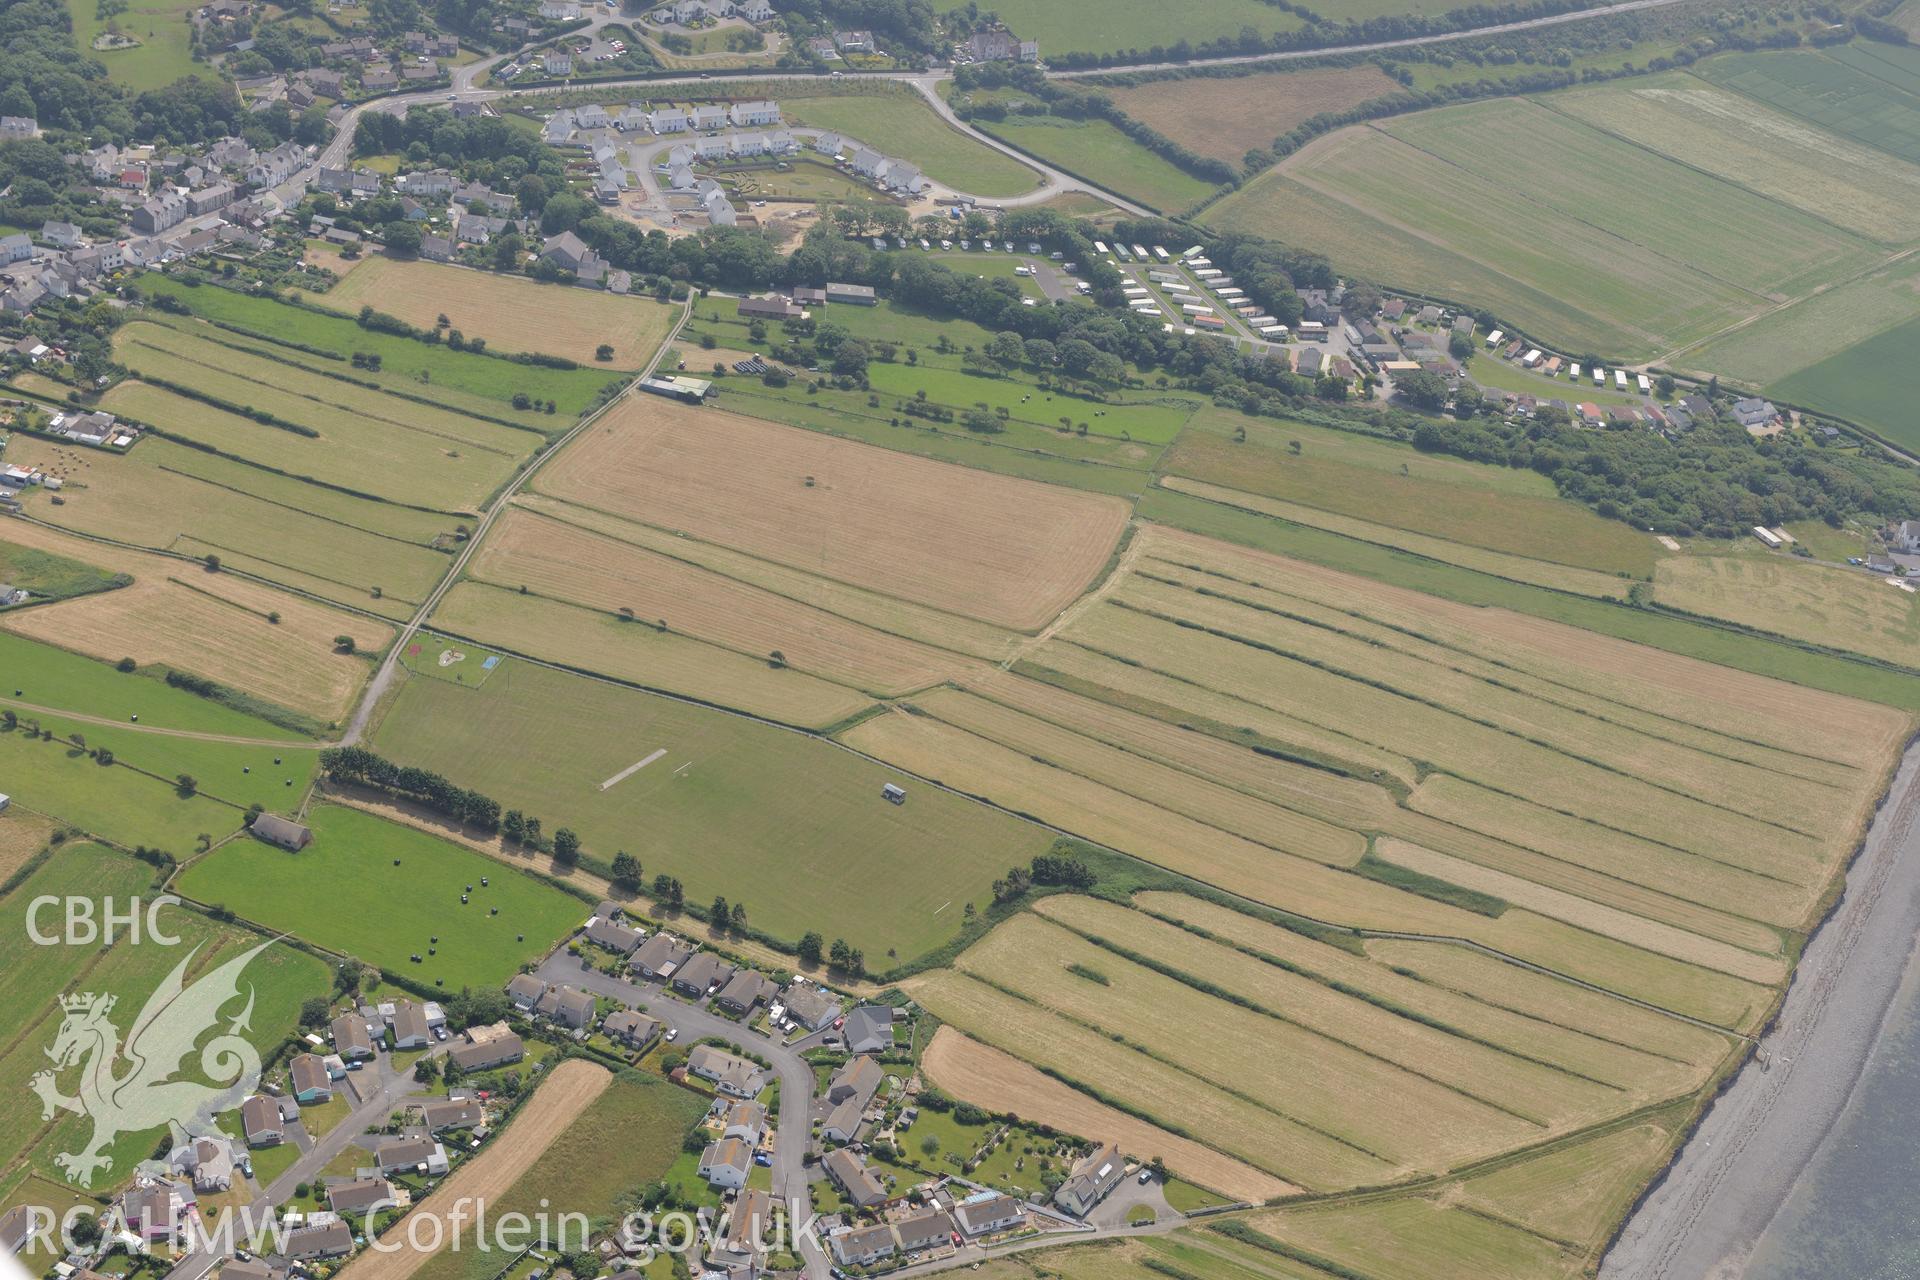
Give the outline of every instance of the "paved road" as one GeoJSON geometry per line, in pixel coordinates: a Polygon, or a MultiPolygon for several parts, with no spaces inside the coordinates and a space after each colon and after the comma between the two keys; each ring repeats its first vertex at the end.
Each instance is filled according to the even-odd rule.
{"type": "MultiPolygon", "coordinates": [[[[800,1056],[800,1051],[769,1039],[732,1020],[667,996],[662,984],[630,982],[595,970],[563,950],[552,955],[535,974],[546,983],[566,983],[630,1006],[647,1005],[647,1012],[678,1032],[688,1044],[712,1035],[746,1047],[769,1061],[780,1084],[780,1100],[773,1171],[773,1194],[784,1202],[811,1206],[805,1157],[810,1143],[815,1078],[812,1067],[800,1056]]],[[[809,1275],[817,1280],[827,1275],[827,1257],[808,1240],[802,1247],[809,1275]]]]}

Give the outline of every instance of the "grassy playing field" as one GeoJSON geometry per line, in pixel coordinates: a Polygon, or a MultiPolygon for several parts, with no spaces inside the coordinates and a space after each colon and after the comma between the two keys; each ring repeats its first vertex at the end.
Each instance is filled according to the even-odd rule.
{"type": "Polygon", "coordinates": [[[1169,214],[1176,214],[1206,199],[1215,189],[1213,184],[1189,174],[1133,140],[1106,120],[1057,117],[1011,117],[999,122],[981,122],[980,127],[992,135],[1103,188],[1169,214]]]}
{"type": "Polygon", "coordinates": [[[1468,104],[1341,131],[1318,141],[1209,211],[1207,219],[1223,227],[1268,231],[1410,287],[1491,305],[1506,319],[1571,350],[1643,356],[1701,339],[1776,302],[1846,278],[1884,256],[1882,244],[1907,238],[1909,215],[1897,195],[1907,178],[1899,161],[1869,167],[1824,160],[1825,181],[1809,186],[1796,178],[1804,169],[1778,149],[1797,145],[1831,157],[1857,145],[1797,124],[1785,130],[1762,108],[1740,109],[1730,96],[1689,75],[1660,82],[1625,82],[1566,94],[1468,104]],[[1729,216],[1740,225],[1731,239],[1710,233],[1729,216]],[[1730,247],[1773,246],[1751,257],[1730,247]]]}
{"type": "Polygon", "coordinates": [[[189,868],[179,881],[180,892],[198,901],[222,905],[268,928],[286,930],[320,946],[352,956],[418,982],[448,990],[499,987],[525,961],[539,957],[584,917],[585,905],[563,891],[470,850],[352,809],[321,805],[307,815],[315,837],[309,848],[296,855],[254,839],[236,840],[189,868]]]}
{"type": "Polygon", "coordinates": [[[780,104],[787,123],[836,131],[887,153],[908,158],[933,180],[960,192],[985,197],[1008,197],[1032,190],[1038,183],[1038,175],[1027,166],[984,145],[946,124],[918,94],[904,91],[877,97],[873,95],[780,96],[780,104]]]}
{"type": "Polygon", "coordinates": [[[1130,116],[1194,151],[1239,166],[1249,150],[1270,148],[1276,139],[1313,116],[1346,110],[1370,100],[1401,91],[1401,86],[1376,66],[1367,64],[1349,67],[1312,69],[1298,72],[1263,72],[1246,76],[1192,77],[1157,81],[1105,91],[1130,116]]]}
{"type": "Polygon", "coordinates": [[[376,736],[378,747],[394,759],[434,769],[542,818],[549,830],[564,824],[578,831],[590,855],[607,862],[621,849],[639,856],[648,877],[664,872],[681,878],[689,901],[707,902],[716,892],[745,903],[753,926],[792,940],[813,928],[863,947],[873,970],[889,967],[888,951],[908,960],[957,933],[965,900],[979,897],[996,874],[1046,848],[1047,833],[949,794],[908,782],[911,798],[901,807],[882,801],[879,788],[898,774],[826,744],[712,711],[509,661],[476,692],[436,680],[409,680],[376,736]],[[889,888],[881,897],[848,891],[883,879],[889,888]],[[643,760],[644,767],[603,789],[604,784],[643,760]]]}
{"type": "Polygon", "coordinates": [[[331,290],[314,298],[321,305],[354,314],[366,304],[427,330],[443,315],[469,339],[484,338],[490,348],[511,352],[536,352],[570,359],[587,368],[637,369],[647,362],[672,324],[676,309],[651,299],[558,285],[429,262],[374,256],[361,261],[331,290]],[[610,362],[597,361],[597,348],[604,343],[615,348],[610,362]]]}
{"type": "Polygon", "coordinates": [[[1860,571],[1802,563],[1786,556],[1674,556],[1662,561],[1655,578],[1655,600],[1669,606],[1832,648],[1862,653],[1904,666],[1920,664],[1920,594],[1901,589],[1892,578],[1860,571]]]}

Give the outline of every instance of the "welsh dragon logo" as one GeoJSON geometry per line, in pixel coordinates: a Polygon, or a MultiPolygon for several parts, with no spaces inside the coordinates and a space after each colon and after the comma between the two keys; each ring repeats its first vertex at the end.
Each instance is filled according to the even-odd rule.
{"type": "Polygon", "coordinates": [[[55,1066],[32,1077],[31,1087],[43,1102],[43,1121],[66,1111],[93,1119],[92,1138],[81,1151],[55,1154],[55,1162],[73,1184],[90,1187],[96,1172],[112,1162],[107,1151],[118,1136],[168,1126],[176,1146],[195,1138],[220,1135],[213,1117],[237,1107],[257,1089],[263,1063],[247,1038],[255,992],[248,986],[245,1006],[221,1029],[221,1010],[241,995],[241,974],[271,941],[245,952],[187,987],[183,981],[198,946],[185,957],[147,1001],[123,1042],[110,1018],[117,997],[89,992],[60,998],[64,1019],[47,1054],[55,1066]],[[209,1029],[219,1032],[198,1050],[200,1072],[210,1083],[174,1078],[209,1029]],[[61,1094],[56,1075],[78,1065],[81,1071],[75,1096],[61,1094]]]}

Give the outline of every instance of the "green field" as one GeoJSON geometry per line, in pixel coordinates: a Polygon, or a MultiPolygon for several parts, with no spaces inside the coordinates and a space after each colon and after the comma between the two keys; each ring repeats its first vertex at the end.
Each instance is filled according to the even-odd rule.
{"type": "Polygon", "coordinates": [[[0,539],[0,584],[31,591],[36,596],[60,599],[107,589],[116,585],[115,576],[105,570],[70,557],[19,546],[0,539]]]}
{"type": "Polygon", "coordinates": [[[114,50],[93,50],[90,43],[108,27],[99,17],[95,5],[82,0],[67,0],[66,6],[72,20],[74,42],[84,56],[104,64],[111,80],[135,92],[159,88],[181,77],[196,75],[213,82],[221,79],[215,69],[193,60],[190,47],[192,0],[140,0],[114,21],[119,33],[141,42],[137,48],[114,50]]]}
{"type": "Polygon", "coordinates": [[[1802,51],[1735,55],[1705,63],[1702,71],[1708,78],[1787,113],[1907,161],[1920,163],[1920,72],[1920,58],[1913,49],[1862,41],[1820,52],[1802,51]]]}
{"type": "MultiPolygon", "coordinates": [[[[1143,0],[1002,0],[992,10],[1020,38],[1038,40],[1042,59],[1070,52],[1100,54],[1149,53],[1182,43],[1197,44],[1238,36],[1245,27],[1264,35],[1295,30],[1304,25],[1294,13],[1254,0],[1212,0],[1175,10],[1143,0]]],[[[1369,0],[1353,0],[1352,11],[1356,17],[1378,12],[1408,12],[1410,5],[1369,0]]],[[[1336,19],[1349,16],[1346,0],[1334,0],[1333,5],[1315,5],[1316,10],[1336,19]]]]}
{"type": "Polygon", "coordinates": [[[791,941],[810,929],[844,937],[867,952],[869,968],[883,969],[890,949],[904,961],[936,947],[960,930],[960,902],[981,896],[995,875],[1045,849],[1047,833],[940,790],[908,781],[912,798],[902,807],[881,800],[881,784],[899,775],[831,745],[725,714],[509,660],[478,692],[437,680],[408,680],[376,736],[379,751],[396,761],[431,768],[557,826],[573,827],[594,859],[608,861],[621,849],[640,858],[647,877],[664,872],[681,878],[689,901],[706,903],[716,892],[745,903],[752,926],[791,941]],[[667,753],[607,790],[599,785],[658,750],[667,753]],[[885,893],[863,893],[859,887],[884,884],[885,893]]]}
{"type": "Polygon", "coordinates": [[[1176,214],[1206,199],[1216,190],[1213,184],[1184,172],[1103,120],[1015,116],[999,122],[981,122],[980,127],[996,137],[1099,186],[1169,214],[1176,214]]]}
{"type": "Polygon", "coordinates": [[[1660,548],[1653,538],[1556,496],[1551,481],[1535,473],[1422,454],[1408,445],[1313,427],[1303,423],[1251,421],[1232,411],[1213,409],[1201,413],[1164,462],[1168,472],[1486,548],[1604,572],[1648,577],[1660,548]],[[1236,444],[1231,433],[1244,425],[1248,439],[1236,444]]]}
{"type": "Polygon", "coordinates": [[[546,433],[559,429],[558,415],[572,416],[586,408],[609,377],[605,370],[583,369],[566,370],[523,364],[494,356],[454,351],[441,345],[362,328],[353,319],[318,309],[319,303],[297,306],[212,285],[193,286],[183,280],[148,272],[138,283],[145,294],[177,296],[197,315],[245,329],[246,334],[226,333],[226,340],[277,343],[279,358],[431,397],[436,403],[472,412],[485,412],[546,433]],[[510,398],[517,392],[556,403],[556,415],[513,409],[510,398]],[[378,372],[351,368],[348,358],[355,352],[380,355],[383,365],[378,372]],[[337,355],[335,360],[297,349],[302,345],[337,355]]]}
{"type": "MultiPolygon", "coordinates": [[[[628,1194],[661,1178],[680,1153],[683,1138],[704,1113],[703,1097],[651,1075],[629,1070],[618,1074],[608,1088],[557,1136],[527,1172],[505,1194],[487,1204],[489,1219],[513,1212],[528,1215],[578,1213],[598,1222],[612,1219],[628,1194]]],[[[505,1263],[501,1254],[471,1247],[464,1250],[442,1250],[415,1273],[419,1280],[491,1280],[505,1263]]],[[[569,1248],[583,1247],[570,1239],[569,1248]]]]}
{"type": "Polygon", "coordinates": [[[912,160],[930,179],[962,192],[984,197],[1006,197],[1030,191],[1039,183],[1036,173],[1023,164],[997,152],[949,126],[915,93],[885,95],[843,95],[779,99],[787,123],[833,130],[887,153],[912,160]]]}
{"type": "Polygon", "coordinates": [[[1786,400],[1852,419],[1909,449],[1920,448],[1920,422],[1913,413],[1912,385],[1907,363],[1920,339],[1920,315],[1767,386],[1786,400]]]}
{"type": "Polygon", "coordinates": [[[584,904],[561,890],[473,851],[353,809],[322,806],[308,814],[315,842],[297,855],[252,839],[235,841],[190,867],[179,880],[180,892],[198,901],[222,905],[268,928],[285,930],[325,948],[350,955],[420,983],[455,991],[499,987],[526,961],[536,959],[584,918],[584,904]],[[460,902],[467,885],[474,886],[468,904],[460,902]]]}
{"type": "MultiPolygon", "coordinates": [[[[29,905],[39,897],[88,897],[98,903],[111,895],[122,909],[128,899],[152,894],[154,869],[96,844],[65,844],[0,903],[0,958],[11,979],[0,1005],[12,1034],[0,1054],[0,1163],[26,1156],[35,1172],[57,1185],[66,1185],[65,1175],[52,1163],[54,1153],[81,1149],[93,1127],[89,1117],[66,1115],[47,1130],[39,1124],[40,1104],[28,1089],[27,1078],[47,1065],[44,1053],[61,1021],[55,998],[66,991],[95,991],[118,998],[112,1022],[125,1035],[156,985],[197,947],[186,978],[187,983],[263,939],[176,907],[162,911],[162,928],[182,941],[173,947],[145,938],[137,945],[122,936],[110,949],[94,945],[34,945],[27,932],[29,905]]],[[[294,1027],[302,999],[326,992],[329,973],[320,961],[290,947],[272,947],[254,960],[243,977],[255,994],[249,1037],[262,1051],[276,1044],[294,1027]]],[[[105,1191],[130,1174],[136,1162],[152,1154],[157,1130],[121,1135],[109,1149],[112,1165],[95,1177],[91,1191],[105,1191]]],[[[55,916],[42,912],[36,924],[43,933],[61,931],[55,916]]],[[[197,1059],[182,1067],[186,1078],[198,1077],[197,1059]]],[[[59,1082],[70,1090],[76,1079],[70,1071],[59,1082]]]]}
{"type": "Polygon", "coordinates": [[[115,337],[115,354],[140,378],[163,379],[228,405],[270,413],[278,422],[267,423],[156,387],[116,387],[103,404],[220,451],[267,468],[399,503],[459,512],[476,506],[542,442],[538,434],[373,389],[290,364],[273,352],[254,352],[206,327],[135,323],[123,327],[115,337]]]}
{"type": "Polygon", "coordinates": [[[119,672],[106,663],[0,631],[0,711],[10,703],[23,719],[33,714],[26,706],[45,707],[150,726],[224,735],[287,740],[290,744],[303,740],[291,731],[164,683],[150,675],[119,672]]]}
{"type": "Polygon", "coordinates": [[[88,459],[81,474],[69,477],[64,505],[35,504],[38,519],[74,531],[196,557],[217,553],[229,565],[317,596],[399,619],[408,616],[447,569],[448,557],[435,546],[452,546],[460,519],[341,492],[155,437],[123,457],[88,459]]]}
{"type": "Polygon", "coordinates": [[[1212,208],[1205,219],[1225,228],[1265,232],[1411,289],[1491,306],[1507,322],[1572,352],[1642,357],[1703,339],[1749,316],[1867,270],[1885,255],[1884,245],[1920,234],[1912,196],[1920,193],[1920,171],[1893,159],[1862,165],[1863,147],[1742,100],[1691,75],[1676,73],[1525,99],[1502,99],[1439,109],[1330,134],[1212,208]]]}

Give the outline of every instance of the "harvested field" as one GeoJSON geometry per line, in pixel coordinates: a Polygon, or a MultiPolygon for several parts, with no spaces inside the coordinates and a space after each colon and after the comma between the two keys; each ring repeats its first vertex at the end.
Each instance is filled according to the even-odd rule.
{"type": "Polygon", "coordinates": [[[623,621],[617,613],[595,611],[472,581],[459,583],[442,599],[431,620],[435,628],[463,638],[643,686],[753,713],[787,724],[814,727],[830,726],[870,706],[872,701],[851,688],[830,683],[800,671],[772,669],[764,658],[749,657],[646,624],[623,621]]]}
{"type": "Polygon", "coordinates": [[[315,297],[318,304],[352,314],[367,304],[420,328],[431,329],[442,314],[469,339],[479,337],[495,350],[539,353],[567,358],[590,368],[601,362],[615,369],[634,370],[643,367],[671,327],[677,313],[673,307],[647,299],[433,263],[381,256],[365,259],[329,292],[315,297]],[[596,362],[596,348],[604,343],[615,347],[612,361],[596,362]]]}
{"type": "Polygon", "coordinates": [[[1044,759],[1061,770],[1107,782],[1126,795],[1279,851],[1339,866],[1351,866],[1365,854],[1366,841],[1356,833],[1133,755],[961,691],[940,690],[915,700],[914,705],[940,720],[975,735],[1044,759]]]}
{"type": "Polygon", "coordinates": [[[924,606],[847,585],[803,570],[791,568],[719,545],[669,533],[654,527],[535,494],[517,494],[515,505],[668,557],[784,598],[826,610],[851,622],[974,657],[998,661],[1015,654],[1022,640],[1016,633],[924,606]]]}
{"type": "Polygon", "coordinates": [[[423,404],[245,352],[201,334],[140,321],[123,327],[116,336],[115,354],[138,374],[163,378],[230,404],[250,406],[296,426],[296,430],[259,422],[153,387],[128,391],[127,411],[153,418],[159,426],[277,470],[303,475],[390,500],[456,512],[474,509],[539,444],[540,436],[423,404]]]}
{"type": "Polygon", "coordinates": [[[1431,775],[1407,800],[1413,809],[1462,827],[1469,827],[1512,845],[1537,850],[1580,850],[1580,861],[1592,870],[1731,914],[1743,916],[1780,927],[1795,927],[1807,911],[1813,887],[1745,868],[1685,854],[1673,847],[1583,822],[1564,813],[1443,775],[1431,775]]]}
{"type": "Polygon", "coordinates": [[[1317,114],[1342,112],[1368,101],[1403,91],[1401,86],[1372,63],[1346,67],[1222,77],[1186,77],[1104,90],[1129,115],[1193,151],[1239,167],[1248,151],[1270,149],[1276,139],[1317,114]]]}
{"type": "Polygon", "coordinates": [[[63,506],[33,503],[33,515],[48,523],[137,545],[197,556],[216,554],[235,567],[319,596],[403,619],[447,569],[448,558],[430,545],[437,537],[453,535],[455,519],[355,497],[249,467],[158,438],[145,439],[131,457],[113,458],[16,436],[9,453],[64,479],[63,506]]]}
{"type": "Polygon", "coordinates": [[[1920,593],[1901,590],[1887,577],[1842,568],[1803,563],[1785,556],[1677,556],[1663,561],[1656,572],[1654,598],[1660,604],[1835,649],[1848,650],[1909,667],[1920,667],[1920,593]]]}
{"type": "MultiPolygon", "coordinates": [[[[515,1117],[506,1132],[449,1178],[429,1203],[414,1212],[438,1217],[441,1230],[420,1238],[445,1240],[459,1228],[434,1207],[442,1204],[469,1211],[475,1202],[491,1205],[501,1200],[570,1124],[612,1084],[613,1076],[605,1068],[582,1059],[571,1059],[553,1069],[515,1117]]],[[[388,1252],[366,1251],[351,1262],[340,1274],[347,1280],[407,1280],[436,1256],[413,1248],[388,1252]]]]}
{"type": "Polygon", "coordinates": [[[940,970],[914,982],[913,995],[940,1018],[972,1036],[1140,1110],[1162,1125],[1197,1137],[1284,1180],[1309,1189],[1328,1189],[1372,1182],[1391,1172],[1391,1163],[1316,1132],[1255,1103],[1232,1096],[1193,1075],[953,970],[940,970]]]}
{"type": "Polygon", "coordinates": [[[1516,581],[1608,599],[1624,599],[1632,583],[1621,577],[1477,547],[1374,523],[1302,505],[1177,476],[1167,476],[1159,482],[1164,488],[1366,541],[1397,548],[1516,581]]]}
{"type": "Polygon", "coordinates": [[[628,608],[640,619],[668,619],[675,630],[760,661],[777,652],[792,668],[886,697],[950,679],[977,663],[849,622],[833,614],[553,518],[515,510],[492,530],[469,568],[474,577],[509,589],[530,583],[536,593],[611,614],[628,608]]]}
{"type": "Polygon", "coordinates": [[[21,521],[9,526],[14,541],[57,553],[83,555],[111,570],[131,574],[135,583],[119,590],[7,615],[3,623],[9,630],[112,662],[127,656],[197,674],[326,723],[343,714],[370,673],[367,657],[336,653],[333,637],[352,634],[361,653],[377,653],[392,639],[392,628],[270,587],[175,560],[98,543],[80,543],[66,535],[21,521]]]}
{"type": "Polygon", "coordinates": [[[1461,1182],[1467,1204],[1539,1232],[1593,1249],[1600,1247],[1615,1221],[1629,1209],[1641,1187],[1665,1158],[1674,1135],[1670,1122],[1648,1121],[1569,1145],[1461,1182]]]}
{"type": "MultiPolygon", "coordinates": [[[[1443,965],[1432,979],[1416,972],[1408,956],[1479,955],[1444,943],[1370,941],[1357,953],[1185,894],[1151,892],[1135,896],[1134,906],[1147,916],[1162,917],[1282,967],[1360,992],[1507,1051],[1581,1072],[1625,1089],[1630,1099],[1645,1100],[1676,1095],[1698,1085],[1725,1059],[1731,1044],[1725,1036],[1526,970],[1500,965],[1521,997],[1504,1003],[1492,984],[1480,995],[1449,982],[1443,965]],[[1404,946],[1408,955],[1384,956],[1381,948],[1404,946]]],[[[1051,902],[1042,909],[1051,914],[1064,908],[1051,902]]]]}
{"type": "Polygon", "coordinates": [[[1420,1276],[1424,1280],[1485,1280],[1489,1277],[1525,1277],[1540,1280],[1579,1276],[1585,1268],[1579,1254],[1519,1228],[1438,1200],[1406,1195],[1353,1204],[1271,1211],[1246,1220],[1253,1228],[1315,1256],[1330,1259],[1362,1276],[1420,1276]]]}
{"type": "Polygon", "coordinates": [[[922,1069],[941,1089],[955,1097],[996,1112],[1010,1112],[1068,1133],[1106,1135],[1142,1158],[1161,1156],[1175,1175],[1237,1199],[1257,1202],[1297,1192],[1298,1188],[1200,1144],[1105,1105],[1052,1078],[1012,1056],[943,1025],[923,1054],[922,1069]]]}
{"type": "Polygon", "coordinates": [[[1549,1126],[1519,1105],[1508,1106],[1489,1082],[1482,1089],[1462,1088],[1400,1065],[1372,1044],[1365,1051],[1287,1012],[1288,1020],[1243,1008],[1115,954],[1032,915],[1017,915],[959,957],[959,970],[1160,1061],[1337,1140],[1390,1162],[1398,1173],[1441,1170],[1462,1161],[1546,1136],[1549,1126]],[[1072,966],[1099,972],[1107,982],[1088,982],[1072,966]]]}
{"type": "Polygon", "coordinates": [[[30,859],[44,848],[58,825],[50,819],[17,807],[11,807],[0,815],[0,884],[9,879],[30,859]]]}
{"type": "Polygon", "coordinates": [[[1128,518],[1125,502],[926,461],[915,457],[722,413],[652,400],[629,400],[539,474],[535,487],[544,492],[864,587],[997,624],[1026,630],[1039,627],[1085,589],[1105,564],[1128,518]]]}
{"type": "Polygon", "coordinates": [[[1508,901],[1591,932],[1618,939],[1647,950],[1763,984],[1783,982],[1789,969],[1784,957],[1759,955],[1513,875],[1485,867],[1398,840],[1386,840],[1379,843],[1378,856],[1388,862],[1508,901]]]}
{"type": "MultiPolygon", "coordinates": [[[[1221,943],[1194,938],[1183,929],[1129,909],[1078,897],[1061,897],[1040,903],[1039,912],[1098,946],[1214,987],[1325,1038],[1364,1048],[1366,1053],[1453,1090],[1491,1101],[1542,1126],[1563,1130],[1584,1126],[1624,1110],[1629,1099],[1621,1086],[1595,1079],[1584,1063],[1550,1064],[1491,1046],[1464,1032],[1452,1032],[1337,988],[1331,981],[1295,972],[1221,943]]],[[[1089,961],[1107,973],[1104,962],[1089,961]]],[[[1050,949],[1034,946],[1037,956],[1050,949]]]]}

